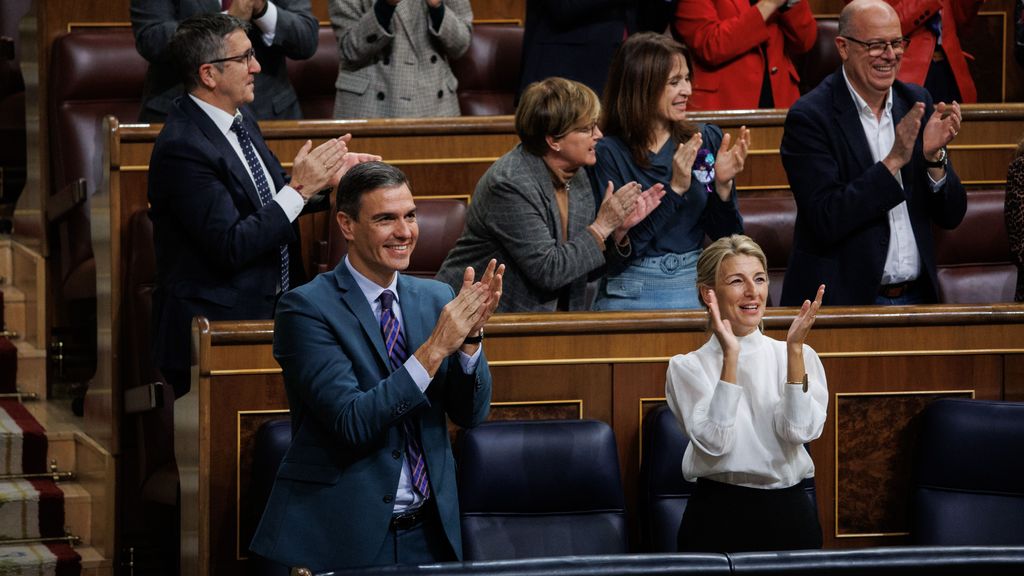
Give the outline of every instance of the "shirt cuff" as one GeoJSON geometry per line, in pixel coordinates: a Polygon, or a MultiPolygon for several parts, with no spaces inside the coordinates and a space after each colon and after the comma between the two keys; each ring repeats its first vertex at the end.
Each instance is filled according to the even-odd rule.
{"type": "Polygon", "coordinates": [[[785,417],[787,421],[797,428],[801,428],[809,425],[812,414],[810,405],[812,397],[809,391],[804,393],[802,385],[790,384],[785,384],[783,393],[784,411],[785,417]]]}
{"type": "MultiPolygon", "coordinates": [[[[934,193],[939,191],[945,183],[947,178],[947,174],[945,170],[943,176],[938,181],[934,180],[928,171],[928,178],[930,183],[931,191],[934,193]]],[[[945,169],[948,170],[948,167],[945,169]]]]}
{"type": "Polygon", "coordinates": [[[464,374],[473,374],[475,370],[482,353],[483,345],[481,344],[471,357],[460,349],[458,352],[459,354],[459,362],[464,374]]]}
{"type": "Polygon", "coordinates": [[[285,185],[274,197],[274,201],[279,204],[290,222],[294,222],[302,211],[305,204],[305,200],[293,187],[285,185]]]}
{"type": "Polygon", "coordinates": [[[252,21],[262,33],[262,39],[265,45],[271,46],[275,37],[278,12],[276,5],[272,1],[268,0],[266,13],[261,17],[252,21]]]}
{"type": "Polygon", "coordinates": [[[412,353],[406,361],[404,365],[411,378],[421,392],[425,392],[429,385],[431,380],[430,376],[421,364],[416,356],[412,353]]]}

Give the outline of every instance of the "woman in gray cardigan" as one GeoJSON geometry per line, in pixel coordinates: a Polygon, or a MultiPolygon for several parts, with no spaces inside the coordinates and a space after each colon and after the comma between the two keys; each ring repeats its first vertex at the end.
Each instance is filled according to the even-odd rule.
{"type": "Polygon", "coordinates": [[[587,275],[602,268],[607,260],[627,256],[630,251],[626,232],[658,205],[664,193],[660,184],[642,192],[639,184],[630,181],[614,192],[609,182],[600,206],[595,206],[595,197],[586,168],[595,164],[595,145],[602,135],[596,123],[601,109],[597,96],[585,85],[561,78],[551,78],[529,85],[521,97],[514,124],[522,142],[495,162],[476,185],[464,231],[440,269],[437,279],[452,285],[456,292],[461,286],[464,268],[472,266],[481,272],[492,258],[506,264],[500,312],[585,310],[587,275]]]}

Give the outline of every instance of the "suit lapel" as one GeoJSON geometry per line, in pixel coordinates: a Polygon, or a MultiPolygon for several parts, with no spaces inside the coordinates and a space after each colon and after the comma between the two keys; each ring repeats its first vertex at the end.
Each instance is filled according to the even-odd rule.
{"type": "Polygon", "coordinates": [[[426,341],[428,336],[427,329],[427,321],[424,310],[416,304],[425,301],[420,297],[417,287],[404,276],[399,274],[397,287],[403,320],[407,350],[408,354],[412,355],[422,342],[426,341]]]}
{"type": "MultiPolygon", "coordinates": [[[[429,15],[421,14],[420,6],[415,2],[409,2],[402,2],[398,4],[395,10],[393,18],[401,23],[400,27],[405,35],[407,41],[406,45],[410,51],[416,53],[418,60],[422,61],[419,52],[419,43],[415,39],[423,36],[418,27],[428,25],[429,15]]],[[[399,56],[395,53],[394,57],[399,56]]]]}
{"type": "Polygon", "coordinates": [[[545,203],[545,207],[552,222],[557,241],[561,243],[563,236],[561,219],[555,199],[551,173],[542,159],[523,150],[520,144],[520,152],[525,160],[525,164],[529,169],[529,176],[535,180],[540,189],[545,191],[541,196],[541,201],[545,203]]]}
{"type": "Polygon", "coordinates": [[[181,97],[184,109],[205,136],[221,154],[232,176],[243,189],[255,209],[263,206],[252,179],[238,155],[232,147],[225,136],[202,109],[187,95],[181,97]]]}
{"type": "Polygon", "coordinates": [[[390,361],[387,354],[380,327],[363,293],[359,288],[342,259],[333,271],[341,294],[341,300],[349,309],[358,322],[377,354],[383,366],[390,367],[390,361]]]}
{"type": "Polygon", "coordinates": [[[848,150],[857,162],[856,172],[860,173],[866,170],[874,163],[871,158],[869,147],[855,102],[846,84],[841,67],[831,77],[833,84],[833,102],[836,113],[836,121],[840,131],[846,142],[848,150]]]}

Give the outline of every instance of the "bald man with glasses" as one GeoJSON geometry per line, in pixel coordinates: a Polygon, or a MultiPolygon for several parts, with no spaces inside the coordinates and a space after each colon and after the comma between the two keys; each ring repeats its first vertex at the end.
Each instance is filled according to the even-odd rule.
{"type": "Polygon", "coordinates": [[[255,100],[255,79],[262,70],[243,21],[221,12],[191,17],[179,25],[169,47],[187,93],[174,101],[153,150],[150,162],[148,197],[151,205],[158,280],[153,298],[154,354],[162,374],[180,398],[190,387],[190,328],[193,317],[202,315],[212,320],[272,319],[278,296],[303,281],[297,216],[329,207],[329,197],[318,192],[334,187],[349,166],[379,157],[347,152],[348,135],[325,142],[314,149],[308,140],[295,157],[290,177],[264,141],[249,104],[255,100]]]}
{"type": "Polygon", "coordinates": [[[825,305],[920,304],[939,300],[931,225],[952,229],[958,225],[966,212],[966,193],[953,167],[946,147],[962,127],[959,103],[934,103],[923,87],[896,80],[909,40],[903,36],[897,12],[883,0],[855,0],[842,10],[836,42],[843,66],[791,107],[786,119],[781,148],[782,159],[798,209],[792,250],[781,297],[782,305],[796,306],[814,295],[821,284],[827,284],[825,305]]]}

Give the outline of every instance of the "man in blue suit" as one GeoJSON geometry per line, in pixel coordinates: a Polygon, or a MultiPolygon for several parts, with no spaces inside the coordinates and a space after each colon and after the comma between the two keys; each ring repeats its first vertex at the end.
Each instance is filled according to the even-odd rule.
{"type": "Polygon", "coordinates": [[[782,159],[798,209],[792,249],[780,304],[797,307],[826,283],[825,305],[912,304],[937,301],[937,280],[931,224],[950,230],[958,225],[966,212],[966,193],[950,162],[946,148],[960,130],[961,116],[957,102],[933,104],[924,88],[895,80],[907,41],[902,35],[898,14],[882,0],[855,0],[842,10],[836,42],[843,66],[793,105],[787,115],[781,147],[782,159]]]}
{"type": "Polygon", "coordinates": [[[180,25],[171,43],[172,54],[182,74],[187,94],[176,99],[151,154],[148,195],[151,206],[158,278],[153,298],[154,355],[162,374],[179,398],[190,388],[190,328],[193,316],[203,315],[212,320],[270,319],[279,293],[304,281],[296,221],[300,213],[327,208],[329,199],[316,193],[334,184],[351,164],[376,157],[346,152],[348,136],[328,141],[314,149],[308,141],[295,157],[291,179],[266,145],[247,105],[254,100],[254,79],[261,69],[246,31],[248,24],[229,15],[214,13],[192,17],[180,25]]]}
{"type": "Polygon", "coordinates": [[[458,296],[448,284],[402,275],[417,241],[416,206],[403,172],[387,164],[372,162],[353,167],[338,184],[336,221],[348,243],[348,255],[335,269],[284,295],[277,308],[273,352],[282,368],[291,414],[293,440],[282,462],[264,514],[251,545],[252,551],[276,563],[320,571],[337,568],[395,564],[413,564],[461,559],[461,538],[454,462],[448,436],[447,420],[468,428],[483,422],[490,408],[491,378],[481,345],[483,326],[499,304],[503,268],[492,260],[478,283],[472,267],[466,269],[458,296]]]}

